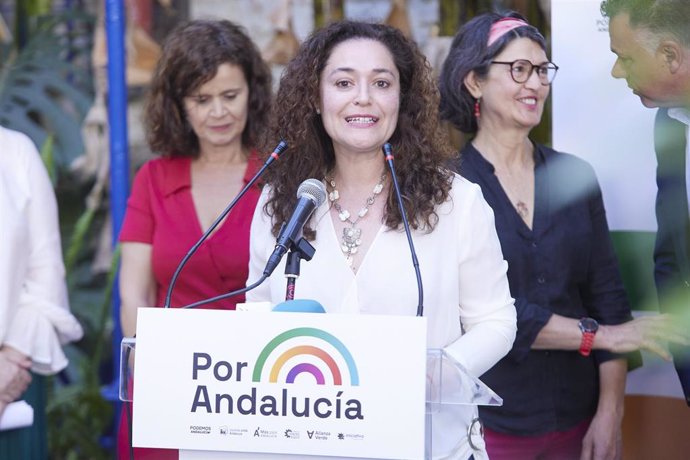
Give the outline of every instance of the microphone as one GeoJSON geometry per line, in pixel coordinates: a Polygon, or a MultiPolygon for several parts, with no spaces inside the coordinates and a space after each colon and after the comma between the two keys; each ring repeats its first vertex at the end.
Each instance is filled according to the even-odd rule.
{"type": "MultiPolygon", "coordinates": [[[[166,294],[164,308],[169,308],[174,287],[181,271],[191,257],[219,224],[226,217],[236,204],[246,193],[263,174],[268,167],[284,153],[288,146],[286,142],[281,140],[256,174],[251,179],[206,231],[196,243],[192,247],[181,261],[173,275],[166,294]]],[[[237,292],[233,295],[236,295],[244,292],[237,292]]]]}
{"type": "Polygon", "coordinates": [[[394,158],[390,143],[385,143],[382,148],[385,159],[390,169],[395,193],[400,211],[410,251],[417,282],[418,292],[418,303],[416,316],[423,317],[423,287],[419,265],[410,230],[397,179],[394,164],[394,158]]]}
{"type": "Polygon", "coordinates": [[[287,223],[282,226],[273,252],[269,258],[263,273],[265,277],[269,277],[275,269],[282,258],[292,246],[296,244],[301,237],[303,228],[309,218],[316,208],[322,205],[325,201],[327,196],[325,187],[321,181],[312,178],[302,182],[298,188],[297,193],[298,201],[296,207],[287,223]]]}

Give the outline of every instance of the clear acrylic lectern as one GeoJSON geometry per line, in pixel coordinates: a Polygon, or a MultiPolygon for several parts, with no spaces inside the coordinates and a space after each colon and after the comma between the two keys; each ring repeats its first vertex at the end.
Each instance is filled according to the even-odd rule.
{"type": "MultiPolygon", "coordinates": [[[[463,436],[467,436],[472,447],[482,449],[483,445],[481,426],[475,418],[469,427],[463,426],[462,432],[458,433],[457,420],[466,420],[466,412],[473,412],[472,406],[502,406],[502,398],[477,378],[473,376],[459,363],[443,349],[427,349],[427,366],[425,444],[425,460],[453,458],[453,453],[464,441],[463,436]]],[[[121,401],[131,401],[131,384],[133,377],[130,364],[133,363],[136,342],[135,338],[123,338],[121,346],[120,397],[121,401]]],[[[242,453],[242,458],[253,459],[276,458],[276,453],[271,454],[267,457],[257,454],[242,453]]],[[[239,458],[228,452],[226,457],[220,452],[212,458],[239,458]]],[[[293,455],[280,455],[279,458],[294,459],[301,457],[293,455]]]]}

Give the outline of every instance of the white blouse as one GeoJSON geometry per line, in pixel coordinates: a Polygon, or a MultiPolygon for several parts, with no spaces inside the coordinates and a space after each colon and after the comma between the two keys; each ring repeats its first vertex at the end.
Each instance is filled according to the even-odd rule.
{"type": "MultiPolygon", "coordinates": [[[[483,198],[479,187],[455,174],[449,199],[437,208],[438,222],[432,233],[413,231],[413,239],[419,262],[424,288],[424,314],[428,322],[428,348],[443,348],[473,374],[479,376],[501,359],[511,348],[516,332],[516,313],[506,277],[507,265],[503,258],[494,225],[493,212],[483,198]]],[[[302,261],[300,276],[296,283],[295,298],[312,299],[322,304],[327,312],[366,314],[415,315],[418,300],[416,279],[405,233],[382,226],[355,274],[346,263],[326,202],[315,211],[312,221],[317,233],[315,240],[311,242],[316,251],[311,262],[302,261]]],[[[271,233],[271,218],[262,211],[272,189],[266,186],[257,205],[251,228],[248,285],[260,278],[268,258],[274,249],[276,239],[271,233]]],[[[247,293],[247,302],[266,301],[276,304],[285,299],[286,280],[284,276],[285,262],[284,258],[270,278],[259,287],[247,293]]],[[[460,449],[456,458],[468,458],[471,452],[467,446],[460,449]]]]}
{"type": "Polygon", "coordinates": [[[0,127],[0,343],[13,347],[32,358],[32,370],[40,374],[54,374],[67,366],[67,359],[63,352],[61,345],[81,338],[83,333],[80,325],[69,311],[59,232],[57,206],[52,186],[36,149],[30,139],[23,134],[0,127]]]}

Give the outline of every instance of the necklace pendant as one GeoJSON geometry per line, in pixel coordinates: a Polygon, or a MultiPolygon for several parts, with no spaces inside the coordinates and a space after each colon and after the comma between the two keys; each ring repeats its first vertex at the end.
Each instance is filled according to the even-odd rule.
{"type": "Polygon", "coordinates": [[[351,213],[339,204],[339,193],[336,187],[336,183],[332,177],[326,177],[326,180],[329,184],[332,190],[329,192],[328,197],[341,222],[346,222],[352,226],[343,229],[341,243],[340,247],[345,256],[348,265],[354,269],[353,262],[353,255],[357,253],[362,243],[361,235],[363,231],[355,226],[359,221],[367,215],[370,207],[374,204],[376,197],[382,193],[386,174],[384,170],[379,181],[373,189],[372,195],[367,198],[365,202],[365,206],[357,212],[357,218],[351,221],[351,213]]]}
{"type": "Polygon", "coordinates": [[[361,243],[361,229],[353,227],[343,228],[342,244],[341,248],[343,252],[349,255],[356,254],[361,243]]]}
{"type": "Polygon", "coordinates": [[[529,210],[527,206],[524,202],[520,200],[516,205],[516,209],[518,214],[524,219],[526,219],[529,215],[529,210]]]}
{"type": "Polygon", "coordinates": [[[350,245],[358,245],[357,242],[361,237],[361,233],[362,233],[361,229],[354,227],[349,227],[344,229],[343,230],[343,241],[350,245]]]}

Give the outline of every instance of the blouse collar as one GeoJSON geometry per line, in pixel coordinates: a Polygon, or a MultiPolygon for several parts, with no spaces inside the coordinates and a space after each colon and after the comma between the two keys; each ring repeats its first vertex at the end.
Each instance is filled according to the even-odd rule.
{"type": "MultiPolygon", "coordinates": [[[[167,163],[165,170],[165,174],[163,178],[162,187],[163,194],[167,196],[171,195],[183,189],[191,188],[191,167],[192,157],[170,157],[161,159],[167,163]]],[[[248,160],[248,164],[243,179],[245,185],[249,182],[260,168],[261,164],[257,150],[251,150],[248,160]]]]}

